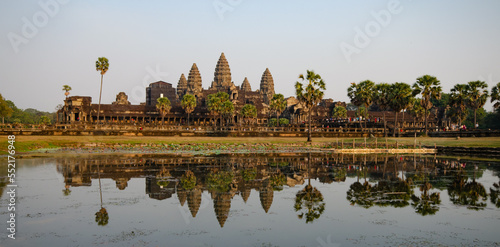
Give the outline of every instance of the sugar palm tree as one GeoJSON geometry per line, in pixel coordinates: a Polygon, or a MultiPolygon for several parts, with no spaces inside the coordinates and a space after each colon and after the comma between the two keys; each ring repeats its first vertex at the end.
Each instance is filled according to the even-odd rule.
{"type": "Polygon", "coordinates": [[[391,98],[390,100],[391,85],[387,83],[378,83],[380,84],[376,84],[374,88],[373,101],[379,108],[383,112],[384,128],[384,134],[386,137],[386,122],[385,111],[386,111],[390,108],[390,104],[391,98]]]}
{"type": "Polygon", "coordinates": [[[229,123],[228,119],[232,118],[234,111],[234,105],[231,101],[227,100],[223,102],[221,106],[221,110],[220,112],[221,116],[225,119],[227,123],[229,123]]]}
{"type": "Polygon", "coordinates": [[[467,92],[469,100],[469,106],[474,109],[474,127],[477,126],[476,116],[477,114],[477,110],[483,107],[486,102],[488,97],[489,97],[488,92],[488,85],[483,81],[472,81],[467,83],[467,92]]]}
{"type": "Polygon", "coordinates": [[[270,106],[271,110],[275,112],[277,117],[277,124],[279,127],[279,117],[284,110],[286,109],[287,105],[287,103],[283,95],[281,94],[274,94],[272,100],[271,98],[270,106]]]}
{"type": "Polygon", "coordinates": [[[160,113],[160,114],[162,117],[162,126],[164,122],[164,116],[169,113],[169,112],[171,108],[171,104],[170,100],[166,97],[161,97],[157,99],[157,102],[156,107],[160,113]]]}
{"type": "Polygon", "coordinates": [[[99,57],[97,61],[96,62],[96,71],[100,71],[101,77],[100,91],[99,98],[99,102],[97,116],[97,124],[99,124],[100,109],[101,103],[102,88],[103,82],[103,75],[108,71],[109,67],[109,62],[107,58],[103,57],[99,57]]]}
{"type": "Polygon", "coordinates": [[[249,119],[252,119],[257,117],[257,110],[255,106],[250,104],[245,104],[241,110],[241,114],[244,119],[247,119],[247,124],[249,121],[249,119]]]}
{"type": "MultiPolygon", "coordinates": [[[[224,102],[229,100],[229,96],[227,93],[223,92],[216,92],[218,93],[208,95],[208,100],[207,107],[208,109],[214,117],[214,125],[216,125],[216,116],[222,117],[221,116],[222,107],[224,102]]],[[[222,125],[222,121],[221,119],[221,123],[222,125]]]]}
{"type": "Polygon", "coordinates": [[[70,93],[68,92],[72,90],[72,88],[68,85],[63,85],[63,86],[62,90],[66,92],[65,93],[66,99],[70,93]]]}
{"type": "Polygon", "coordinates": [[[315,73],[311,70],[307,70],[307,72],[305,76],[302,74],[299,75],[299,79],[302,79],[302,83],[297,81],[295,85],[297,99],[304,105],[308,112],[308,126],[309,124],[308,133],[308,137],[307,142],[311,142],[311,117],[313,108],[320,102],[323,97],[324,93],[322,90],[326,90],[325,84],[320,75],[315,73]]]}
{"type": "MultiPolygon", "coordinates": [[[[411,105],[412,101],[412,90],[409,84],[403,83],[395,82],[397,83],[392,84],[390,88],[389,98],[390,98],[389,104],[392,109],[394,110],[395,114],[395,125],[394,123],[395,131],[397,128],[397,123],[398,113],[406,109],[411,105]]],[[[395,132],[394,130],[393,136],[395,136],[395,132]]]]}
{"type": "MultiPolygon", "coordinates": [[[[351,85],[348,89],[348,96],[353,104],[359,107],[360,106],[364,106],[368,111],[368,107],[373,103],[374,97],[374,93],[375,83],[369,80],[365,80],[357,84],[355,83],[351,83],[351,85]]],[[[365,119],[365,129],[366,127],[366,117],[368,116],[363,116],[365,119]]],[[[368,112],[367,110],[366,113],[368,112]]]]}
{"type": "Polygon", "coordinates": [[[341,106],[338,106],[334,107],[332,114],[332,117],[337,118],[343,118],[347,117],[347,111],[345,107],[341,106]]]}
{"type": "Polygon", "coordinates": [[[413,84],[413,96],[421,94],[421,105],[424,109],[425,113],[424,115],[425,119],[425,133],[427,133],[427,126],[428,128],[427,119],[427,112],[431,109],[433,105],[430,99],[440,99],[441,95],[442,89],[440,85],[440,81],[436,77],[428,75],[425,75],[416,79],[418,80],[413,84]]]}
{"type": "Polygon", "coordinates": [[[500,82],[499,82],[492,88],[491,95],[491,103],[495,102],[494,107],[496,109],[500,107],[500,82]]]}
{"type": "Polygon", "coordinates": [[[467,106],[468,100],[467,98],[468,94],[467,90],[468,88],[466,84],[456,84],[451,90],[450,100],[450,104],[454,109],[452,110],[453,114],[453,115],[459,122],[459,126],[461,126],[463,121],[467,115],[467,106]]]}
{"type": "Polygon", "coordinates": [[[182,107],[188,115],[188,120],[187,118],[188,125],[189,127],[189,117],[191,112],[193,112],[197,105],[196,98],[195,96],[189,94],[185,94],[182,99],[181,104],[182,107]]]}

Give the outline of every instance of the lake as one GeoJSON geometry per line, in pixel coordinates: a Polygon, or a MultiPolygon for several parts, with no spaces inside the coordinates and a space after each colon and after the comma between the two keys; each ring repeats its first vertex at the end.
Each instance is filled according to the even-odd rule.
{"type": "Polygon", "coordinates": [[[133,154],[111,155],[75,155],[17,159],[16,176],[16,240],[8,238],[9,204],[7,165],[2,165],[0,220],[3,224],[0,236],[1,246],[267,246],[474,246],[500,246],[500,202],[498,198],[500,177],[500,163],[493,161],[476,161],[461,157],[441,157],[418,155],[353,155],[305,153],[301,154],[257,154],[204,156],[133,154]]]}

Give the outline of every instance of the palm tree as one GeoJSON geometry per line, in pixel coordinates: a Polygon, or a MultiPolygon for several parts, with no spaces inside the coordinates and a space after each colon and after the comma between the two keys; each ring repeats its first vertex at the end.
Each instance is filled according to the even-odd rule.
{"type": "Polygon", "coordinates": [[[66,99],[70,93],[68,92],[72,90],[72,88],[68,85],[63,85],[63,86],[62,90],[66,92],[65,93],[66,99]]]}
{"type": "Polygon", "coordinates": [[[341,106],[337,106],[333,109],[332,116],[332,117],[337,118],[343,118],[347,117],[347,111],[345,107],[341,106]]]}
{"type": "Polygon", "coordinates": [[[169,112],[171,108],[171,104],[170,100],[166,97],[161,97],[157,99],[157,101],[156,108],[158,109],[162,117],[162,126],[164,122],[164,116],[169,113],[169,112]]]}
{"type": "Polygon", "coordinates": [[[221,116],[225,119],[227,124],[229,123],[228,119],[232,118],[234,111],[234,105],[231,101],[227,100],[223,102],[221,106],[221,110],[220,112],[221,116]]]}
{"type": "Polygon", "coordinates": [[[279,127],[279,117],[284,110],[286,109],[287,105],[287,103],[283,95],[281,94],[274,94],[272,100],[271,98],[270,106],[271,110],[275,112],[277,117],[277,124],[279,127]]]}
{"type": "Polygon", "coordinates": [[[390,98],[389,105],[394,111],[395,113],[395,120],[394,127],[395,127],[393,135],[394,137],[397,129],[397,122],[398,113],[406,109],[411,105],[412,101],[412,90],[409,84],[396,82],[390,86],[390,90],[389,97],[390,98]]]}
{"type": "Polygon", "coordinates": [[[297,99],[304,105],[308,112],[308,121],[309,125],[308,132],[308,137],[307,142],[311,142],[311,117],[313,108],[320,102],[323,97],[324,92],[320,90],[326,90],[325,84],[320,75],[315,73],[311,70],[307,70],[307,74],[305,76],[302,74],[299,75],[299,79],[302,79],[303,84],[297,81],[295,85],[297,99]],[[305,81],[307,80],[307,86],[305,81]]]}
{"type": "Polygon", "coordinates": [[[467,98],[468,94],[467,90],[468,88],[466,84],[456,84],[451,90],[450,101],[450,105],[456,109],[452,110],[453,116],[457,118],[459,122],[459,126],[463,125],[462,124],[462,121],[466,119],[467,113],[467,108],[468,100],[467,98]]]}
{"type": "Polygon", "coordinates": [[[310,171],[311,159],[311,155],[309,152],[308,165],[308,184],[301,191],[297,192],[295,200],[294,208],[296,212],[303,210],[305,211],[298,215],[298,218],[301,219],[306,215],[306,224],[310,222],[312,223],[314,220],[319,218],[325,209],[325,204],[324,199],[320,191],[315,187],[311,186],[311,175],[310,171]]]}
{"type": "Polygon", "coordinates": [[[413,84],[413,96],[421,94],[421,105],[424,109],[425,113],[424,115],[425,119],[425,132],[427,135],[427,126],[428,128],[427,119],[427,112],[431,109],[433,105],[430,99],[440,99],[441,95],[442,89],[440,85],[440,81],[436,77],[428,75],[425,75],[416,79],[418,80],[413,84]]]}
{"type": "MultiPolygon", "coordinates": [[[[217,115],[221,118],[221,113],[222,107],[224,102],[229,100],[229,96],[227,93],[223,92],[216,92],[218,93],[208,95],[208,102],[207,106],[208,109],[214,117],[214,125],[216,125],[216,121],[215,118],[217,115]]],[[[221,119],[221,123],[222,125],[222,121],[221,119]]]]}
{"type": "Polygon", "coordinates": [[[250,104],[245,104],[241,110],[241,114],[244,119],[247,119],[247,124],[249,121],[248,119],[252,119],[256,117],[257,117],[257,110],[255,106],[250,104]]]}
{"type": "Polygon", "coordinates": [[[474,127],[478,126],[477,125],[476,116],[477,110],[483,107],[486,102],[489,95],[488,94],[488,85],[483,81],[472,81],[467,83],[467,90],[469,101],[469,103],[470,107],[474,109],[474,127]]]}
{"type": "MultiPolygon", "coordinates": [[[[368,111],[368,107],[373,103],[374,95],[373,91],[375,87],[375,83],[369,80],[365,80],[357,84],[355,83],[351,83],[351,85],[348,89],[348,96],[353,104],[359,107],[360,106],[364,106],[368,111]]],[[[365,119],[365,129],[366,127],[366,117],[368,116],[363,116],[365,119]]],[[[367,110],[366,113],[368,112],[367,110]]]]}
{"type": "Polygon", "coordinates": [[[500,107],[500,82],[499,82],[492,88],[491,95],[491,103],[495,102],[494,108],[496,109],[500,107]],[[498,101],[496,102],[494,101],[498,101]]]}
{"type": "Polygon", "coordinates": [[[191,112],[193,112],[197,105],[196,98],[195,96],[189,94],[185,94],[181,102],[181,106],[185,111],[188,115],[188,120],[187,118],[188,126],[189,126],[189,117],[191,112]]]}
{"type": "Polygon", "coordinates": [[[390,107],[390,101],[391,85],[387,83],[380,83],[375,85],[373,98],[373,102],[378,106],[381,111],[383,111],[384,127],[384,134],[386,137],[386,122],[385,111],[389,109],[390,107]]]}
{"type": "Polygon", "coordinates": [[[96,71],[100,71],[101,76],[100,93],[99,98],[99,102],[97,116],[97,124],[99,124],[100,109],[101,101],[102,89],[103,79],[103,75],[108,71],[109,67],[109,62],[107,58],[103,57],[99,57],[97,61],[96,62],[96,71]]]}

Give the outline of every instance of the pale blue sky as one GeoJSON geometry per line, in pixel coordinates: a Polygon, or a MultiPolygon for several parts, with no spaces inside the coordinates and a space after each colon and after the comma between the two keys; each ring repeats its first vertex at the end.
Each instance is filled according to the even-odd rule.
{"type": "MultiPolygon", "coordinates": [[[[118,92],[128,93],[131,103],[145,102],[145,85],[160,79],[176,85],[182,72],[187,76],[192,63],[197,63],[201,73],[204,88],[208,88],[213,80],[214,69],[221,52],[224,52],[231,68],[233,81],[239,86],[247,76],[254,91],[259,87],[261,75],[268,67],[274,78],[276,92],[294,97],[294,84],[299,74],[311,68],[323,77],[327,86],[325,97],[348,102],[347,89],[350,83],[369,79],[376,82],[404,82],[412,84],[419,75],[430,74],[439,78],[446,93],[456,84],[480,79],[487,82],[490,88],[500,80],[500,1],[389,1],[275,1],[241,0],[143,1],[96,1],[56,0],[23,1],[0,1],[0,93],[21,108],[34,108],[51,112],[65,98],[61,89],[64,84],[72,85],[71,95],[92,96],[94,103],[98,101],[100,77],[95,68],[96,57],[105,56],[110,60],[110,69],[104,77],[103,103],[111,103],[118,92]],[[371,33],[360,48],[354,41],[357,35],[356,29],[371,33]],[[341,44],[347,44],[357,49],[349,58],[341,51],[341,44]],[[390,13],[390,20],[378,21],[372,13],[390,13]],[[38,33],[29,32],[23,35],[23,29],[32,24],[36,27],[38,33]],[[51,5],[48,11],[39,3],[58,3],[58,9],[51,5]],[[389,12],[391,4],[397,5],[397,11],[389,12]],[[12,38],[24,42],[12,46],[12,38]],[[214,5],[227,10],[216,9],[214,5]]],[[[486,108],[491,111],[491,103],[486,108]]]]}

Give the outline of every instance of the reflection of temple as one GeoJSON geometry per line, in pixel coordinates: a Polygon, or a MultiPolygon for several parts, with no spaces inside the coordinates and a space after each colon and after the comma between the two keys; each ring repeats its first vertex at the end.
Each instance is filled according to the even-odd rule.
{"type": "Polygon", "coordinates": [[[424,158],[416,158],[422,166],[415,166],[411,157],[381,155],[377,156],[359,156],[335,154],[312,156],[310,163],[307,154],[287,155],[273,154],[274,156],[260,155],[224,155],[213,157],[197,156],[193,157],[133,155],[123,156],[106,156],[102,158],[81,158],[77,159],[63,158],[58,159],[58,171],[63,175],[66,186],[91,186],[92,181],[98,178],[98,166],[101,179],[111,179],[115,181],[117,190],[125,190],[129,181],[134,178],[145,178],[146,192],[150,198],[158,200],[178,200],[181,206],[187,205],[193,218],[198,215],[202,201],[203,193],[211,195],[216,216],[221,228],[225,225],[230,214],[231,201],[240,195],[242,201],[247,202],[253,190],[258,194],[261,206],[266,214],[271,210],[275,191],[280,188],[273,187],[271,177],[278,174],[284,177],[285,186],[291,187],[304,184],[305,179],[309,178],[324,183],[342,182],[347,177],[358,177],[360,180],[368,176],[370,181],[402,179],[403,170],[407,172],[424,171],[431,172],[435,170],[435,163],[430,159],[424,158]],[[208,174],[214,170],[224,171],[233,175],[227,190],[219,191],[211,189],[207,181],[208,174]],[[181,179],[188,169],[196,176],[196,184],[191,188],[182,187],[181,179]]]}

